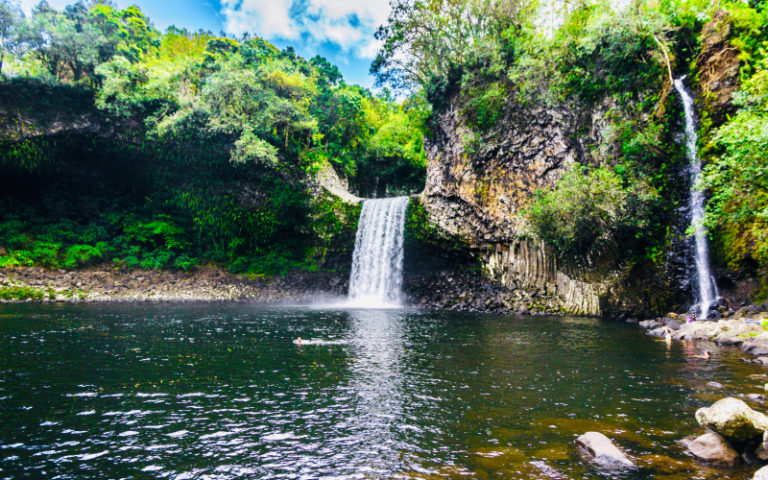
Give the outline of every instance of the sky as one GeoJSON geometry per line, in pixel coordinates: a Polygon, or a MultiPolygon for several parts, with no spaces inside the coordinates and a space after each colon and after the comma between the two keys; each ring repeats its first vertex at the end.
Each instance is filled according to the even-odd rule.
{"type": "MultiPolygon", "coordinates": [[[[223,32],[237,36],[247,33],[264,38],[279,47],[293,46],[300,55],[309,58],[319,54],[338,66],[348,83],[355,83],[370,88],[375,80],[367,72],[378,48],[373,36],[378,26],[386,22],[390,9],[388,0],[116,0],[118,7],[137,6],[150,18],[158,29],[163,30],[172,25],[194,31],[202,29],[216,33],[223,32]]],[[[20,0],[22,8],[28,13],[40,0],[20,0]]],[[[55,8],[62,8],[76,0],[47,0],[55,8]]]]}

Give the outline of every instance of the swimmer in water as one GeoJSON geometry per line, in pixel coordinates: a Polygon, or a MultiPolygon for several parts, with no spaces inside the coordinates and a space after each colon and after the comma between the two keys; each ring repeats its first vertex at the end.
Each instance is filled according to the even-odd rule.
{"type": "Polygon", "coordinates": [[[698,358],[702,359],[707,360],[707,361],[711,359],[711,355],[710,351],[706,350],[705,350],[704,354],[695,356],[692,358],[698,358]]]}
{"type": "Polygon", "coordinates": [[[672,337],[670,329],[667,326],[665,329],[665,333],[664,335],[666,344],[668,349],[671,348],[672,341],[672,337]]]}
{"type": "Polygon", "coordinates": [[[303,342],[302,338],[300,337],[298,337],[295,341],[296,344],[302,344],[303,342]]]}

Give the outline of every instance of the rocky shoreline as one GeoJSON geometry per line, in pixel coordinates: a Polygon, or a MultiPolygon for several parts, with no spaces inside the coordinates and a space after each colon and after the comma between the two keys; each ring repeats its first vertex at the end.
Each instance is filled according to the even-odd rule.
{"type": "MultiPolygon", "coordinates": [[[[273,277],[261,277],[232,274],[221,268],[212,266],[189,272],[162,270],[119,270],[107,267],[96,267],[79,270],[52,270],[35,267],[17,267],[0,269],[0,302],[75,302],[212,301],[246,301],[264,304],[303,304],[331,302],[347,295],[349,273],[313,272],[300,271],[273,277]]],[[[478,271],[460,272],[434,272],[427,274],[405,276],[403,288],[407,305],[424,309],[490,313],[539,314],[526,307],[526,299],[504,287],[489,281],[478,271]]]]}
{"type": "Polygon", "coordinates": [[[106,267],[96,267],[80,270],[51,270],[34,267],[0,268],[0,302],[36,301],[49,302],[96,302],[115,301],[122,302],[149,301],[250,301],[267,304],[315,302],[346,295],[348,274],[318,272],[295,272],[271,278],[231,274],[218,267],[200,268],[193,272],[158,270],[118,270],[106,267]]]}
{"type": "Polygon", "coordinates": [[[725,319],[688,321],[687,315],[670,313],[665,317],[640,321],[639,326],[647,331],[649,335],[660,337],[668,336],[671,341],[691,341],[704,340],[711,341],[718,345],[738,347],[745,353],[754,357],[745,357],[745,361],[751,361],[768,366],[768,301],[761,304],[750,305],[730,314],[725,319]]]}

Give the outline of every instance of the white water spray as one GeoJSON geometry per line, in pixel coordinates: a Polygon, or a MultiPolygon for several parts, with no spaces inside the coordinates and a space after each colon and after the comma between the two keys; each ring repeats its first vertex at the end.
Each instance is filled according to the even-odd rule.
{"type": "Polygon", "coordinates": [[[405,197],[366,200],[363,205],[356,236],[349,290],[349,305],[357,307],[370,308],[393,307],[401,305],[402,299],[402,277],[404,230],[405,219],[409,198],[405,197]]]}
{"type": "Polygon", "coordinates": [[[695,124],[696,120],[693,105],[693,100],[683,82],[685,76],[674,80],[674,85],[681,97],[683,104],[685,116],[685,130],[686,152],[689,161],[692,180],[692,185],[690,193],[689,206],[691,214],[691,221],[695,234],[695,260],[699,291],[699,302],[700,318],[706,319],[710,307],[717,297],[717,289],[710,270],[707,234],[702,222],[705,208],[705,197],[701,187],[702,175],[702,168],[697,149],[698,137],[695,124]]]}

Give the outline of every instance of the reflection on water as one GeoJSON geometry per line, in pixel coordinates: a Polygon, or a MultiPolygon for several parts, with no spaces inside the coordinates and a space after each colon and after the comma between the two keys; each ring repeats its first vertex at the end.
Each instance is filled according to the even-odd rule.
{"type": "Polygon", "coordinates": [[[354,447],[357,452],[353,466],[355,471],[375,473],[385,475],[397,470],[401,448],[408,447],[392,448],[398,444],[397,431],[402,426],[403,378],[400,368],[403,352],[402,318],[400,314],[381,310],[349,311],[350,356],[349,361],[350,378],[346,388],[349,394],[356,397],[355,410],[349,421],[355,423],[357,432],[354,447]]]}
{"type": "Polygon", "coordinates": [[[613,438],[643,466],[623,478],[750,478],[751,468],[722,472],[695,465],[683,452],[678,440],[698,432],[693,415],[696,409],[724,396],[759,392],[767,377],[761,367],[740,362],[736,353],[705,344],[667,346],[627,326],[573,318],[530,318],[392,310],[265,310],[246,305],[162,305],[43,306],[35,305],[0,305],[0,478],[267,478],[603,478],[579,461],[571,444],[576,435],[595,429],[613,438]],[[714,359],[708,362],[696,357],[706,348],[714,349],[714,359]],[[292,342],[299,337],[312,340],[299,346],[292,342]]]}

